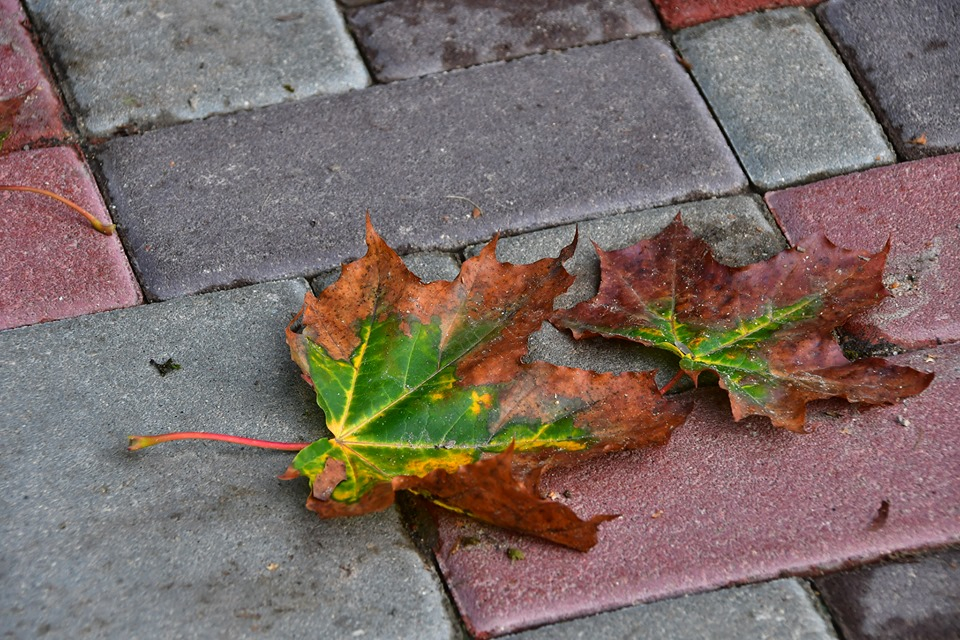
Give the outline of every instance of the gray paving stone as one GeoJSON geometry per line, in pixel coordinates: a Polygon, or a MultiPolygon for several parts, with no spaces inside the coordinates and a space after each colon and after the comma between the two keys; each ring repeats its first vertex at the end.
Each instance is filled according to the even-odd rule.
{"type": "Polygon", "coordinates": [[[960,150],[960,4],[954,0],[833,0],[820,6],[818,15],[884,124],[899,153],[910,159],[960,150]]]}
{"type": "MultiPolygon", "coordinates": [[[[619,249],[659,233],[678,213],[695,233],[710,243],[719,259],[731,265],[743,265],[770,257],[786,247],[784,237],[771,222],[766,207],[758,196],[736,196],[684,203],[579,223],[579,241],[575,254],[564,265],[577,278],[569,290],[557,298],[556,307],[566,309],[597,294],[600,278],[599,263],[592,242],[605,250],[619,249]]],[[[560,365],[615,372],[658,369],[658,384],[665,384],[677,371],[677,359],[664,351],[622,341],[614,341],[603,338],[576,340],[548,324],[530,339],[530,359],[545,360],[560,365]]],[[[573,238],[575,224],[499,239],[496,254],[501,261],[522,264],[557,255],[573,238]]],[[[464,251],[468,257],[478,254],[483,245],[472,245],[464,251]]]]}
{"type": "MultiPolygon", "coordinates": [[[[402,257],[404,263],[410,271],[424,282],[430,282],[438,280],[453,280],[459,274],[460,266],[459,260],[454,255],[437,252],[428,252],[411,254],[402,257]]],[[[311,281],[311,286],[317,294],[338,279],[340,275],[340,269],[322,273],[311,281]]]]}
{"type": "Polygon", "coordinates": [[[960,638],[960,549],[955,548],[904,562],[864,567],[815,579],[815,585],[822,595],[844,637],[848,640],[923,640],[960,638]]]}
{"type": "Polygon", "coordinates": [[[820,613],[811,594],[800,580],[787,579],[761,584],[728,589],[636,606],[541,628],[505,637],[511,640],[571,640],[585,638],[636,640],[669,638],[673,640],[713,640],[743,638],[755,640],[815,640],[836,638],[829,623],[820,613]]]}
{"type": "Polygon", "coordinates": [[[659,22],[648,0],[542,0],[534,5],[508,0],[495,0],[479,3],[468,0],[395,0],[367,7],[348,13],[348,22],[375,76],[381,81],[398,80],[498,60],[510,59],[529,54],[615,40],[659,31],[659,22]]]}
{"type": "Polygon", "coordinates": [[[282,331],[306,291],[304,280],[280,282],[0,332],[0,487],[0,575],[0,635],[6,638],[60,637],[77,638],[399,637],[414,627],[430,638],[454,634],[440,583],[410,544],[394,510],[359,518],[321,521],[305,509],[306,487],[302,481],[282,482],[274,477],[286,468],[291,454],[248,449],[221,443],[176,442],[137,452],[126,452],[126,434],[178,430],[215,430],[276,440],[298,440],[320,437],[322,418],[311,393],[290,362],[282,331]],[[162,376],[150,362],[173,358],[181,367],[162,376]]]}
{"type": "Polygon", "coordinates": [[[725,194],[745,189],[746,179],[699,95],[668,45],[655,38],[640,38],[499,63],[183,125],[110,141],[100,155],[115,213],[148,297],[165,299],[235,283],[323,273],[363,254],[363,211],[371,210],[376,229],[400,252],[454,249],[491,237],[496,230],[512,233],[699,197],[725,194]]]}
{"type": "Polygon", "coordinates": [[[853,81],[810,13],[803,9],[788,8],[707,23],[681,31],[674,38],[754,184],[764,190],[895,161],[895,155],[853,81]]]}
{"type": "Polygon", "coordinates": [[[167,0],[159,4],[93,0],[25,0],[66,83],[66,91],[75,104],[79,122],[94,136],[110,135],[119,128],[131,131],[143,126],[164,125],[321,94],[335,93],[365,86],[370,80],[333,0],[287,0],[265,3],[254,0],[233,0],[229,2],[195,2],[191,0],[167,0]]]}

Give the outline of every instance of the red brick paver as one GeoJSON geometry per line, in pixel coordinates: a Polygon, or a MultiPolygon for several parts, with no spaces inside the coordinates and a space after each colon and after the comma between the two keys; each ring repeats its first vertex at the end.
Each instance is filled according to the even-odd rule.
{"type": "MultiPolygon", "coordinates": [[[[4,329],[139,304],[143,299],[117,235],[106,236],[96,231],[79,215],[63,205],[43,196],[27,193],[2,191],[0,195],[0,288],[0,329],[4,329]]],[[[78,150],[72,147],[53,148],[13,153],[0,159],[0,184],[33,186],[45,189],[72,200],[103,221],[110,220],[95,183],[78,150]]]]}
{"type": "Polygon", "coordinates": [[[716,19],[730,17],[764,9],[771,9],[790,6],[812,6],[821,0],[652,0],[667,27],[671,29],[680,29],[716,19]]]}
{"type": "Polygon", "coordinates": [[[0,122],[0,135],[8,134],[0,149],[0,153],[8,153],[31,145],[42,144],[66,138],[70,135],[63,122],[65,115],[57,93],[51,86],[38,53],[29,34],[26,17],[18,0],[0,0],[0,110],[5,103],[9,110],[17,101],[22,100],[12,115],[12,122],[0,122]]]}
{"type": "Polygon", "coordinates": [[[693,415],[665,447],[613,455],[573,469],[547,474],[541,490],[553,493],[583,516],[618,512],[622,517],[601,527],[600,542],[590,553],[582,554],[475,524],[453,515],[441,515],[439,563],[469,629],[484,636],[635,603],[771,577],[841,567],[903,549],[960,541],[960,431],[954,427],[960,401],[960,345],[899,357],[901,362],[935,371],[937,376],[926,392],[899,405],[862,411],[841,401],[815,403],[809,417],[815,433],[803,435],[775,429],[759,418],[733,423],[725,393],[705,390],[693,415]],[[524,559],[511,561],[506,552],[511,547],[523,550],[524,559]],[[877,516],[883,503],[888,504],[886,520],[877,516]]]}
{"type": "Polygon", "coordinates": [[[910,350],[960,340],[960,175],[960,154],[953,154],[866,171],[767,194],[766,200],[790,242],[795,243],[805,236],[822,230],[834,243],[853,248],[879,250],[889,238],[892,244],[886,272],[886,281],[891,295],[861,321],[851,324],[850,331],[872,345],[891,343],[910,350]]]}

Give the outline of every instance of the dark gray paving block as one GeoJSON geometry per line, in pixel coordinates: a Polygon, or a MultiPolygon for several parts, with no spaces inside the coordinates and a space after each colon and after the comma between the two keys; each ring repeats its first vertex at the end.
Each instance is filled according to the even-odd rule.
{"type": "MultiPolygon", "coordinates": [[[[438,280],[453,280],[459,274],[460,266],[459,260],[453,255],[439,252],[426,252],[410,254],[402,257],[404,263],[410,271],[424,282],[432,282],[438,280]]],[[[323,273],[312,280],[311,285],[314,291],[318,293],[338,279],[340,275],[340,269],[323,273]]]]}
{"type": "Polygon", "coordinates": [[[363,212],[370,210],[378,231],[400,252],[457,248],[491,237],[495,231],[518,232],[672,202],[742,190],[747,182],[718,128],[670,47],[659,39],[641,38],[499,63],[184,125],[108,142],[100,156],[117,218],[148,296],[160,300],[233,283],[321,273],[363,254],[363,212]]]}
{"type": "Polygon", "coordinates": [[[844,637],[848,640],[924,640],[960,638],[960,549],[955,548],[904,562],[870,566],[817,578],[815,583],[844,637]]]}
{"type": "Polygon", "coordinates": [[[453,632],[440,583],[410,544],[394,510],[359,518],[322,521],[305,509],[306,487],[302,481],[282,482],[274,477],[285,469],[292,454],[249,449],[221,443],[175,442],[136,452],[125,451],[127,434],[193,430],[219,431],[269,439],[298,441],[322,436],[322,418],[311,393],[290,361],[282,330],[303,300],[305,281],[280,282],[0,332],[0,487],[0,575],[0,634],[4,637],[53,637],[74,638],[397,637],[416,627],[427,637],[450,637],[453,632]],[[149,361],[164,362],[171,357],[181,367],[162,376],[149,361]]]}
{"type": "Polygon", "coordinates": [[[163,125],[320,94],[334,93],[367,86],[369,77],[333,0],[285,0],[265,3],[254,0],[232,0],[228,2],[195,2],[191,0],[167,0],[161,3],[103,2],[99,0],[25,0],[28,7],[65,81],[80,123],[94,136],[107,136],[119,128],[135,129],[144,125],[163,125]]]}
{"type": "Polygon", "coordinates": [[[960,4],[954,0],[833,0],[820,6],[818,14],[885,126],[899,153],[911,159],[937,154],[960,151],[960,11],[960,4]]]}
{"type": "MultiPolygon", "coordinates": [[[[711,244],[718,258],[731,265],[742,265],[770,257],[786,247],[784,237],[771,222],[764,203],[757,196],[736,196],[691,202],[624,214],[528,233],[498,240],[497,255],[501,261],[523,264],[547,257],[554,257],[573,239],[575,226],[579,227],[579,241],[575,254],[564,265],[577,278],[570,289],[555,300],[557,308],[567,308],[596,295],[600,280],[599,263],[592,242],[607,250],[619,249],[659,233],[678,213],[695,233],[711,244]]],[[[531,337],[529,358],[548,361],[560,365],[615,372],[658,369],[658,383],[665,384],[677,371],[677,359],[663,350],[602,338],[577,340],[547,324],[531,337]]],[[[483,245],[473,245],[464,250],[467,256],[475,256],[483,245]]]]}
{"type": "Polygon", "coordinates": [[[665,638],[676,640],[698,640],[748,638],[755,640],[824,640],[836,638],[828,621],[821,615],[810,592],[800,580],[786,579],[766,583],[722,590],[640,605],[545,627],[504,637],[511,640],[570,640],[588,638],[635,640],[659,640],[665,638]]]}
{"type": "Polygon", "coordinates": [[[754,184],[764,190],[895,161],[895,155],[851,77],[810,13],[803,9],[788,8],[707,23],[678,32],[675,40],[754,184]]]}
{"type": "Polygon", "coordinates": [[[488,0],[480,3],[467,0],[394,0],[348,13],[348,21],[375,76],[382,81],[398,80],[498,60],[510,59],[529,54],[620,39],[658,31],[659,22],[648,0],[542,0],[536,3],[524,3],[513,0],[488,0]]]}

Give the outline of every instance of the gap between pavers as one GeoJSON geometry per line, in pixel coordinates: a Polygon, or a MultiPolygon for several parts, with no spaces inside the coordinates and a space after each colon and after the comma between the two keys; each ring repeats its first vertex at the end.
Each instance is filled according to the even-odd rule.
{"type": "Polygon", "coordinates": [[[40,55],[34,45],[29,28],[29,22],[18,0],[0,0],[0,104],[19,97],[23,100],[7,129],[0,125],[0,135],[8,135],[0,144],[0,153],[7,153],[29,147],[71,139],[72,135],[64,121],[66,116],[56,90],[50,82],[40,55]]]}
{"type": "Polygon", "coordinates": [[[208,429],[282,441],[312,440],[323,436],[323,419],[309,386],[302,381],[284,342],[284,328],[302,303],[307,284],[300,280],[272,283],[8,331],[0,333],[0,433],[4,436],[0,457],[0,532],[4,586],[0,593],[0,635],[78,637],[403,637],[415,630],[420,637],[445,638],[458,634],[439,580],[411,544],[394,509],[364,517],[322,521],[305,508],[306,482],[276,480],[294,454],[249,449],[222,443],[176,441],[133,453],[125,450],[127,434],[208,429]],[[162,376],[149,361],[164,362],[170,357],[181,367],[162,376]]]}
{"type": "Polygon", "coordinates": [[[665,41],[646,37],[472,68],[165,129],[109,142],[100,155],[111,198],[149,299],[165,299],[235,283],[321,273],[363,254],[363,212],[371,210],[377,230],[400,252],[454,249],[491,237],[496,230],[512,233],[699,197],[736,193],[746,188],[746,179],[695,87],[665,41]]]}
{"type": "Polygon", "coordinates": [[[878,252],[888,240],[892,243],[884,279],[890,295],[875,308],[847,325],[846,331],[857,340],[849,345],[856,351],[881,354],[960,341],[960,224],[960,153],[889,166],[769,193],[764,197],[787,237],[793,244],[810,234],[822,232],[832,241],[844,247],[878,252]]]}
{"type": "Polygon", "coordinates": [[[479,3],[444,0],[394,0],[347,12],[348,23],[356,36],[360,47],[379,81],[387,82],[536,53],[616,40],[659,31],[659,22],[648,0],[604,0],[587,3],[564,0],[541,0],[536,6],[509,0],[479,3]]]}
{"type": "MultiPolygon", "coordinates": [[[[98,232],[80,215],[61,203],[42,195],[20,192],[0,191],[0,293],[0,329],[4,329],[136,305],[142,302],[142,295],[117,234],[106,236],[98,232]]],[[[0,157],[0,184],[21,185],[42,188],[74,201],[107,225],[110,219],[97,186],[77,147],[56,147],[29,151],[21,151],[0,157]]]]}
{"type": "Polygon", "coordinates": [[[196,2],[192,0],[167,0],[161,4],[102,2],[98,0],[25,0],[48,52],[64,79],[64,88],[72,100],[79,123],[91,136],[108,136],[119,130],[134,131],[143,126],[166,125],[313,96],[362,88],[369,83],[367,72],[333,0],[287,0],[281,4],[249,0],[226,2],[196,2]]]}
{"type": "Polygon", "coordinates": [[[722,590],[645,604],[506,636],[504,640],[570,640],[586,638],[602,638],[606,640],[698,640],[722,638],[760,640],[831,640],[837,637],[830,622],[824,618],[808,588],[798,579],[785,579],[762,584],[722,590]]]}
{"type": "Polygon", "coordinates": [[[557,494],[582,517],[611,512],[622,516],[601,526],[598,546],[584,554],[482,525],[452,514],[438,513],[440,543],[436,557],[467,627],[475,634],[496,635],[629,605],[736,584],[851,566],[901,550],[927,548],[960,541],[960,433],[954,428],[960,394],[960,345],[896,357],[899,363],[937,372],[932,385],[922,394],[898,405],[860,410],[841,401],[819,402],[809,408],[808,423],[815,433],[799,434],[775,429],[759,417],[733,423],[726,394],[718,389],[700,389],[693,414],[665,446],[611,455],[581,466],[544,473],[541,492],[557,494]],[[510,548],[521,549],[525,559],[512,562],[507,553],[510,548]],[[876,526],[883,501],[889,502],[888,518],[876,526]]]}
{"type": "Polygon", "coordinates": [[[811,14],[803,9],[788,8],[716,21],[679,31],[674,40],[754,184],[764,191],[805,181],[893,162],[897,158],[852,78],[811,14]]]}

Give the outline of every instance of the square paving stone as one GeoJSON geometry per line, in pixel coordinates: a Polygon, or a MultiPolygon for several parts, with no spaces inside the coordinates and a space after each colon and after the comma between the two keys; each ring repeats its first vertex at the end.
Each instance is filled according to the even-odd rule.
{"type": "Polygon", "coordinates": [[[195,123],[110,141],[100,155],[113,204],[124,228],[133,263],[151,299],[165,299],[235,283],[317,274],[363,255],[363,212],[370,210],[377,229],[399,252],[454,249],[491,237],[496,230],[512,233],[699,197],[735,192],[746,188],[746,180],[708,110],[669,46],[659,39],[641,38],[488,65],[195,123]]]}
{"type": "Polygon", "coordinates": [[[829,623],[819,611],[809,590],[798,580],[792,579],[717,591],[627,608],[507,636],[511,640],[570,640],[588,638],[632,640],[695,640],[729,638],[748,638],[754,640],[768,640],[788,638],[799,640],[826,640],[836,638],[829,623]]]}
{"type": "Polygon", "coordinates": [[[868,0],[842,1],[832,0],[819,7],[818,14],[885,126],[899,153],[910,159],[960,150],[960,4],[953,0],[868,0]]]}
{"type": "Polygon", "coordinates": [[[823,597],[844,637],[849,640],[886,640],[950,638],[960,638],[960,549],[952,549],[900,562],[864,567],[815,579],[816,587],[823,597]]]}
{"type": "Polygon", "coordinates": [[[716,19],[730,17],[758,10],[792,6],[810,6],[816,4],[822,0],[653,0],[665,24],[671,29],[680,29],[716,19]]]}
{"type": "MultiPolygon", "coordinates": [[[[50,198],[32,193],[0,191],[0,217],[4,222],[0,229],[0,330],[14,327],[136,305],[142,302],[142,295],[117,235],[106,236],[94,230],[84,218],[64,205],[50,198]]],[[[48,190],[73,201],[105,223],[111,221],[96,184],[78,149],[71,147],[53,148],[18,152],[0,157],[0,184],[32,186],[48,190]]]]}
{"type": "Polygon", "coordinates": [[[468,629],[480,635],[505,633],[616,608],[734,584],[833,569],[874,559],[895,551],[960,542],[960,430],[955,428],[960,401],[960,346],[953,346],[898,357],[898,362],[937,372],[926,392],[899,405],[863,410],[842,402],[819,402],[807,414],[814,433],[800,434],[775,429],[762,418],[733,423],[726,394],[718,389],[700,389],[692,416],[662,447],[610,455],[581,466],[545,472],[540,488],[544,495],[554,494],[584,518],[603,513],[621,516],[601,526],[598,545],[584,554],[473,522],[451,513],[440,513],[436,557],[468,629]]]}
{"type": "Polygon", "coordinates": [[[753,183],[764,190],[895,161],[895,155],[849,74],[810,13],[802,9],[788,8],[713,22],[681,31],[674,39],[731,142],[753,183]]]}
{"type": "Polygon", "coordinates": [[[185,637],[208,638],[287,637],[399,637],[416,628],[426,639],[454,636],[440,582],[413,547],[393,509],[366,517],[322,521],[305,509],[306,483],[278,481],[293,454],[207,442],[175,442],[136,452],[126,452],[126,435],[184,430],[217,431],[283,441],[300,441],[324,436],[322,413],[291,359],[282,332],[308,290],[304,280],[266,284],[0,333],[0,431],[4,445],[0,453],[0,529],[3,587],[0,591],[0,635],[18,637],[185,637]],[[162,374],[158,366],[169,359],[180,367],[162,374]]]}
{"type": "Polygon", "coordinates": [[[195,2],[191,0],[170,0],[160,3],[103,2],[99,0],[26,0],[48,51],[66,80],[65,88],[74,102],[79,123],[93,136],[108,136],[118,130],[130,132],[144,126],[164,125],[321,94],[336,93],[367,86],[368,75],[333,0],[286,0],[266,3],[250,0],[223,2],[195,2]]]}
{"type": "Polygon", "coordinates": [[[648,0],[604,0],[585,2],[570,2],[566,0],[548,0],[533,4],[518,3],[513,0],[496,0],[480,3],[463,0],[396,0],[359,9],[348,14],[348,23],[357,36],[360,47],[379,81],[389,81],[407,78],[535,53],[609,41],[657,31],[660,25],[648,0]]]}
{"type": "Polygon", "coordinates": [[[0,0],[0,152],[7,153],[32,145],[43,144],[68,138],[70,134],[64,123],[65,115],[56,90],[50,83],[39,54],[32,41],[28,20],[18,0],[0,0]]]}
{"type": "Polygon", "coordinates": [[[960,210],[960,153],[885,167],[767,194],[766,200],[788,238],[793,243],[806,236],[822,231],[834,242],[842,246],[872,251],[879,251],[888,239],[892,242],[884,279],[890,295],[876,308],[848,325],[847,330],[860,341],[858,349],[879,352],[918,348],[960,341],[960,210]]]}

